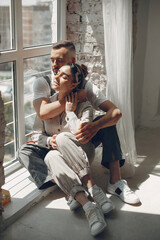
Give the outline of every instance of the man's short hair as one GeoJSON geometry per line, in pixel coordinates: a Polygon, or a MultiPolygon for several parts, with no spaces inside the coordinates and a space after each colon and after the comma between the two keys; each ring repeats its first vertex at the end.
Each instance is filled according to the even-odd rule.
{"type": "Polygon", "coordinates": [[[73,44],[74,43],[68,40],[62,40],[64,41],[60,41],[54,44],[53,43],[52,49],[59,49],[63,47],[67,48],[68,50],[76,52],[75,45],[73,44]]]}

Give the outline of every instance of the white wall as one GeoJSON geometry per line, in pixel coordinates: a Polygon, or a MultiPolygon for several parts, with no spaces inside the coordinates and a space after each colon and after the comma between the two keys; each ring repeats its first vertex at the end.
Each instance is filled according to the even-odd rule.
{"type": "Polygon", "coordinates": [[[135,126],[156,127],[160,127],[160,30],[159,26],[160,20],[160,0],[139,0],[139,3],[137,19],[137,47],[134,60],[134,100],[135,110],[134,108],[135,116],[135,126]]]}

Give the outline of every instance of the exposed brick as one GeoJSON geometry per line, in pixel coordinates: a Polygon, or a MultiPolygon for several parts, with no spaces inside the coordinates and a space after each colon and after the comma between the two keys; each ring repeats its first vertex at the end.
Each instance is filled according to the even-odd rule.
{"type": "Polygon", "coordinates": [[[79,33],[68,33],[67,36],[67,38],[75,42],[79,42],[80,40],[80,38],[81,34],[79,33]]]}
{"type": "Polygon", "coordinates": [[[74,32],[79,32],[81,27],[81,25],[79,24],[73,24],[71,23],[67,25],[67,33],[74,32]]]}
{"type": "Polygon", "coordinates": [[[80,12],[81,10],[81,3],[75,2],[69,2],[68,7],[69,12],[80,12]]]}
{"type": "Polygon", "coordinates": [[[73,13],[71,14],[67,14],[66,18],[67,16],[67,21],[69,25],[69,23],[76,24],[79,22],[80,22],[80,15],[78,14],[73,13]]]}
{"type": "Polygon", "coordinates": [[[4,184],[5,179],[4,176],[4,169],[2,163],[0,163],[0,186],[3,186],[4,184]]]}
{"type": "Polygon", "coordinates": [[[85,12],[89,12],[90,13],[91,11],[92,14],[96,12],[102,12],[102,5],[99,1],[98,3],[94,1],[90,2],[86,1],[86,3],[85,1],[83,5],[82,3],[82,11],[85,12]]]}
{"type": "MultiPolygon", "coordinates": [[[[1,135],[0,140],[0,148],[4,145],[5,135],[5,131],[3,130],[2,132],[0,129],[0,137],[1,135]]],[[[4,127],[5,127],[5,126],[4,125],[4,127]]],[[[3,129],[4,129],[4,128],[3,127],[3,129]]]]}
{"type": "Polygon", "coordinates": [[[104,49],[104,36],[103,21],[102,4],[102,0],[89,0],[85,1],[85,0],[78,1],[74,0],[71,1],[67,0],[67,38],[73,41],[75,45],[77,54],[76,62],[85,64],[88,68],[89,74],[88,79],[97,85],[105,94],[106,88],[106,79],[104,49]]]}

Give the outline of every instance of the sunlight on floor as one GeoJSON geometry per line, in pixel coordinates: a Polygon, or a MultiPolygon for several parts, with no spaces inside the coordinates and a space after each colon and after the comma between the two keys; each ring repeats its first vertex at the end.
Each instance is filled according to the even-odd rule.
{"type": "Polygon", "coordinates": [[[70,210],[68,205],[67,204],[67,200],[66,202],[65,198],[60,198],[62,199],[58,199],[54,200],[48,204],[45,208],[56,209],[66,210],[70,210]]]}

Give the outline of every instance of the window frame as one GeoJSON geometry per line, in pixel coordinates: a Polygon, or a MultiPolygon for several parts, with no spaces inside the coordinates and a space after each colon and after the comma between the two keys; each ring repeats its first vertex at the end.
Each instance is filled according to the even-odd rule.
{"type": "MultiPolygon", "coordinates": [[[[22,18],[22,0],[11,0],[11,14],[10,18],[11,24],[11,33],[12,47],[13,49],[5,51],[0,51],[0,64],[7,62],[13,62],[13,83],[15,102],[14,108],[15,130],[17,136],[15,138],[16,152],[20,146],[25,143],[25,133],[24,110],[24,83],[23,60],[29,58],[38,57],[44,55],[50,54],[51,50],[52,44],[49,44],[38,46],[23,48],[23,35],[22,28],[23,30],[22,21],[18,20],[22,18]],[[15,45],[14,47],[13,40],[13,35],[15,40],[15,45]]],[[[57,16],[57,23],[56,27],[57,31],[57,41],[64,39],[66,39],[66,0],[53,0],[56,6],[57,16]]],[[[21,166],[19,162],[15,159],[10,161],[9,165],[4,164],[5,175],[7,175],[19,168],[21,166]]]]}

